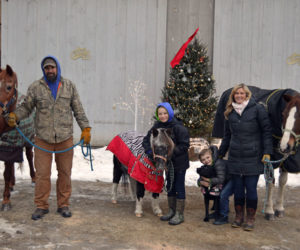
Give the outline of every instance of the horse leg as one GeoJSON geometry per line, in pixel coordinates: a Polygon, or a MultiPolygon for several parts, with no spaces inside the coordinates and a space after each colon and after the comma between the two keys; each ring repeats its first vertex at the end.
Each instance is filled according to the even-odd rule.
{"type": "Polygon", "coordinates": [[[275,216],[279,217],[283,217],[284,215],[284,208],[283,204],[284,196],[284,192],[288,177],[288,172],[284,171],[285,170],[280,169],[279,182],[279,186],[276,203],[275,208],[275,216]]]}
{"type": "Polygon", "coordinates": [[[114,204],[118,203],[117,202],[117,191],[119,183],[120,180],[122,175],[121,164],[120,162],[114,154],[113,159],[113,167],[114,165],[113,172],[113,183],[111,197],[111,202],[114,204]]]}
{"type": "Polygon", "coordinates": [[[159,205],[159,194],[157,193],[153,193],[152,196],[152,201],[151,203],[153,212],[156,216],[161,217],[163,215],[162,212],[162,211],[159,205]]]}
{"type": "Polygon", "coordinates": [[[136,200],[136,204],[135,215],[138,217],[142,217],[143,213],[142,205],[143,203],[143,198],[145,193],[145,189],[143,184],[137,181],[136,184],[136,193],[137,197],[136,200]]]}
{"type": "Polygon", "coordinates": [[[136,180],[132,179],[134,178],[129,177],[129,182],[130,186],[129,190],[131,199],[132,200],[134,201],[135,199],[135,195],[137,191],[136,188],[137,187],[136,180]]]}
{"type": "Polygon", "coordinates": [[[27,160],[29,165],[30,170],[30,174],[33,186],[35,183],[35,173],[33,161],[33,152],[32,148],[34,147],[31,146],[27,146],[29,147],[25,147],[25,151],[27,160]]]}
{"type": "Polygon", "coordinates": [[[118,203],[117,202],[117,192],[120,180],[123,174],[124,177],[126,173],[125,170],[127,171],[126,167],[125,169],[125,166],[123,170],[122,164],[114,154],[113,159],[113,167],[114,165],[113,172],[113,183],[111,197],[111,202],[114,204],[118,203]]]}
{"type": "Polygon", "coordinates": [[[1,210],[3,211],[7,211],[11,209],[10,196],[10,190],[11,172],[12,174],[11,168],[15,167],[13,163],[9,163],[5,162],[5,168],[3,176],[4,175],[5,186],[4,189],[2,205],[1,210]]]}
{"type": "Polygon", "coordinates": [[[273,196],[274,186],[275,186],[273,181],[272,183],[267,183],[266,186],[266,190],[267,200],[265,201],[266,203],[265,212],[264,210],[265,215],[265,219],[270,220],[274,220],[273,200],[273,196]]]}
{"type": "Polygon", "coordinates": [[[15,182],[15,172],[14,163],[12,163],[12,167],[11,167],[7,170],[10,171],[9,183],[9,187],[10,191],[13,191],[14,190],[15,182]]]}

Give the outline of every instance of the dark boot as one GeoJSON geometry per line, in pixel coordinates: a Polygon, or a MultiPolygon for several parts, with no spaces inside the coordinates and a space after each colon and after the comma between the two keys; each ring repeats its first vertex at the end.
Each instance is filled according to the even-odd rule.
{"type": "Polygon", "coordinates": [[[38,220],[42,218],[45,214],[49,213],[49,211],[50,210],[46,209],[37,208],[32,215],[32,220],[38,220]]]}
{"type": "Polygon", "coordinates": [[[214,222],[213,224],[216,225],[221,225],[229,223],[228,222],[228,216],[220,215],[214,222]]]}
{"type": "Polygon", "coordinates": [[[209,214],[209,219],[217,219],[218,217],[218,216],[217,212],[212,212],[214,213],[209,214]]]}
{"type": "Polygon", "coordinates": [[[62,217],[67,218],[71,217],[72,215],[71,211],[70,211],[68,206],[63,207],[59,208],[58,207],[57,211],[60,215],[61,214],[62,217]]]}
{"type": "Polygon", "coordinates": [[[254,223],[255,219],[256,209],[252,208],[248,208],[248,207],[246,208],[247,212],[246,224],[244,226],[244,230],[247,231],[252,231],[254,228],[254,223]]]}
{"type": "Polygon", "coordinates": [[[241,226],[244,221],[244,206],[240,205],[235,205],[235,209],[236,215],[234,222],[232,223],[232,227],[237,228],[241,227],[241,226]]]}
{"type": "Polygon", "coordinates": [[[160,217],[160,220],[164,221],[168,221],[175,215],[176,207],[176,198],[175,196],[171,196],[167,198],[169,199],[168,200],[169,210],[167,214],[160,217]]]}
{"type": "Polygon", "coordinates": [[[174,218],[173,216],[169,222],[170,225],[177,225],[183,222],[184,220],[184,215],[183,215],[185,203],[185,199],[177,199],[176,202],[176,212],[174,216],[174,218]]]}

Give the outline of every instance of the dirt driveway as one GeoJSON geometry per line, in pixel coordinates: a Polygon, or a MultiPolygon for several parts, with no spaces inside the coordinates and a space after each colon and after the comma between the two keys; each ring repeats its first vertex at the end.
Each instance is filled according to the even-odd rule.
{"type": "MultiPolygon", "coordinates": [[[[53,189],[50,198],[50,213],[41,220],[37,221],[31,221],[31,214],[34,210],[33,197],[34,190],[27,180],[18,182],[12,195],[13,209],[8,212],[0,212],[0,249],[6,250],[11,249],[70,249],[74,250],[81,249],[207,249],[263,249],[267,250],[276,249],[300,249],[300,198],[299,194],[300,188],[287,188],[286,214],[285,218],[281,218],[274,221],[265,221],[261,212],[257,215],[256,226],[254,232],[245,232],[240,229],[232,229],[230,225],[214,226],[212,222],[207,223],[202,221],[204,216],[203,199],[196,187],[187,187],[187,203],[185,213],[185,222],[177,226],[170,226],[153,215],[149,203],[150,195],[147,195],[144,207],[144,217],[138,219],[134,214],[134,202],[130,200],[129,195],[121,198],[118,204],[111,204],[110,199],[111,184],[100,182],[87,182],[73,181],[72,209],[73,217],[65,219],[56,213],[55,183],[51,184],[53,189]]],[[[264,197],[264,191],[259,189],[259,210],[261,211],[264,197]]],[[[167,206],[165,192],[160,198],[161,206],[165,212],[167,206]]],[[[230,222],[234,216],[231,202],[230,222]]],[[[3,180],[0,180],[1,193],[3,189],[3,180]]],[[[122,195],[122,189],[119,193],[122,195]]]]}

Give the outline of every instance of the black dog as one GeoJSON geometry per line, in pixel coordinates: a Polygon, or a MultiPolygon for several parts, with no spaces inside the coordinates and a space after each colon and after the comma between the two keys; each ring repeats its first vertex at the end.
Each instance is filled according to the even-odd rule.
{"type": "MultiPolygon", "coordinates": [[[[205,190],[204,196],[205,210],[205,216],[203,220],[203,221],[207,222],[210,220],[208,219],[216,218],[218,218],[217,217],[219,213],[219,199],[220,201],[219,195],[211,195],[210,192],[209,188],[205,187],[203,187],[205,190]],[[215,210],[214,214],[210,215],[209,214],[209,201],[212,200],[214,201],[214,205],[213,206],[215,210]]],[[[204,165],[199,168],[197,168],[197,172],[200,176],[198,182],[198,184],[201,179],[201,177],[212,178],[212,177],[216,177],[216,172],[214,167],[206,165],[204,165]]]]}

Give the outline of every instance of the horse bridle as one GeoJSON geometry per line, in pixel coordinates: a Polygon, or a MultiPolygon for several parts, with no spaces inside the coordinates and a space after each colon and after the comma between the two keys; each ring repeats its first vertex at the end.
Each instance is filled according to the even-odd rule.
{"type": "Polygon", "coordinates": [[[2,109],[2,111],[1,115],[5,115],[5,114],[9,113],[9,109],[11,105],[15,103],[17,100],[17,91],[15,87],[14,90],[14,94],[13,96],[6,105],[4,103],[0,102],[0,105],[2,109]]]}
{"type": "Polygon", "coordinates": [[[284,132],[288,132],[292,134],[294,136],[296,144],[295,142],[295,148],[297,148],[300,142],[300,134],[297,135],[293,130],[287,129],[283,129],[282,127],[282,134],[284,134],[284,132]]]}
{"type": "MultiPolygon", "coordinates": [[[[167,164],[168,159],[165,157],[161,155],[155,154],[153,145],[152,147],[153,157],[154,161],[156,158],[160,158],[161,159],[167,164]]],[[[167,171],[167,168],[164,169],[167,171]]]]}
{"type": "Polygon", "coordinates": [[[159,158],[165,161],[166,162],[167,162],[167,158],[163,156],[155,154],[154,152],[153,154],[153,158],[156,159],[154,158],[159,158]]]}

